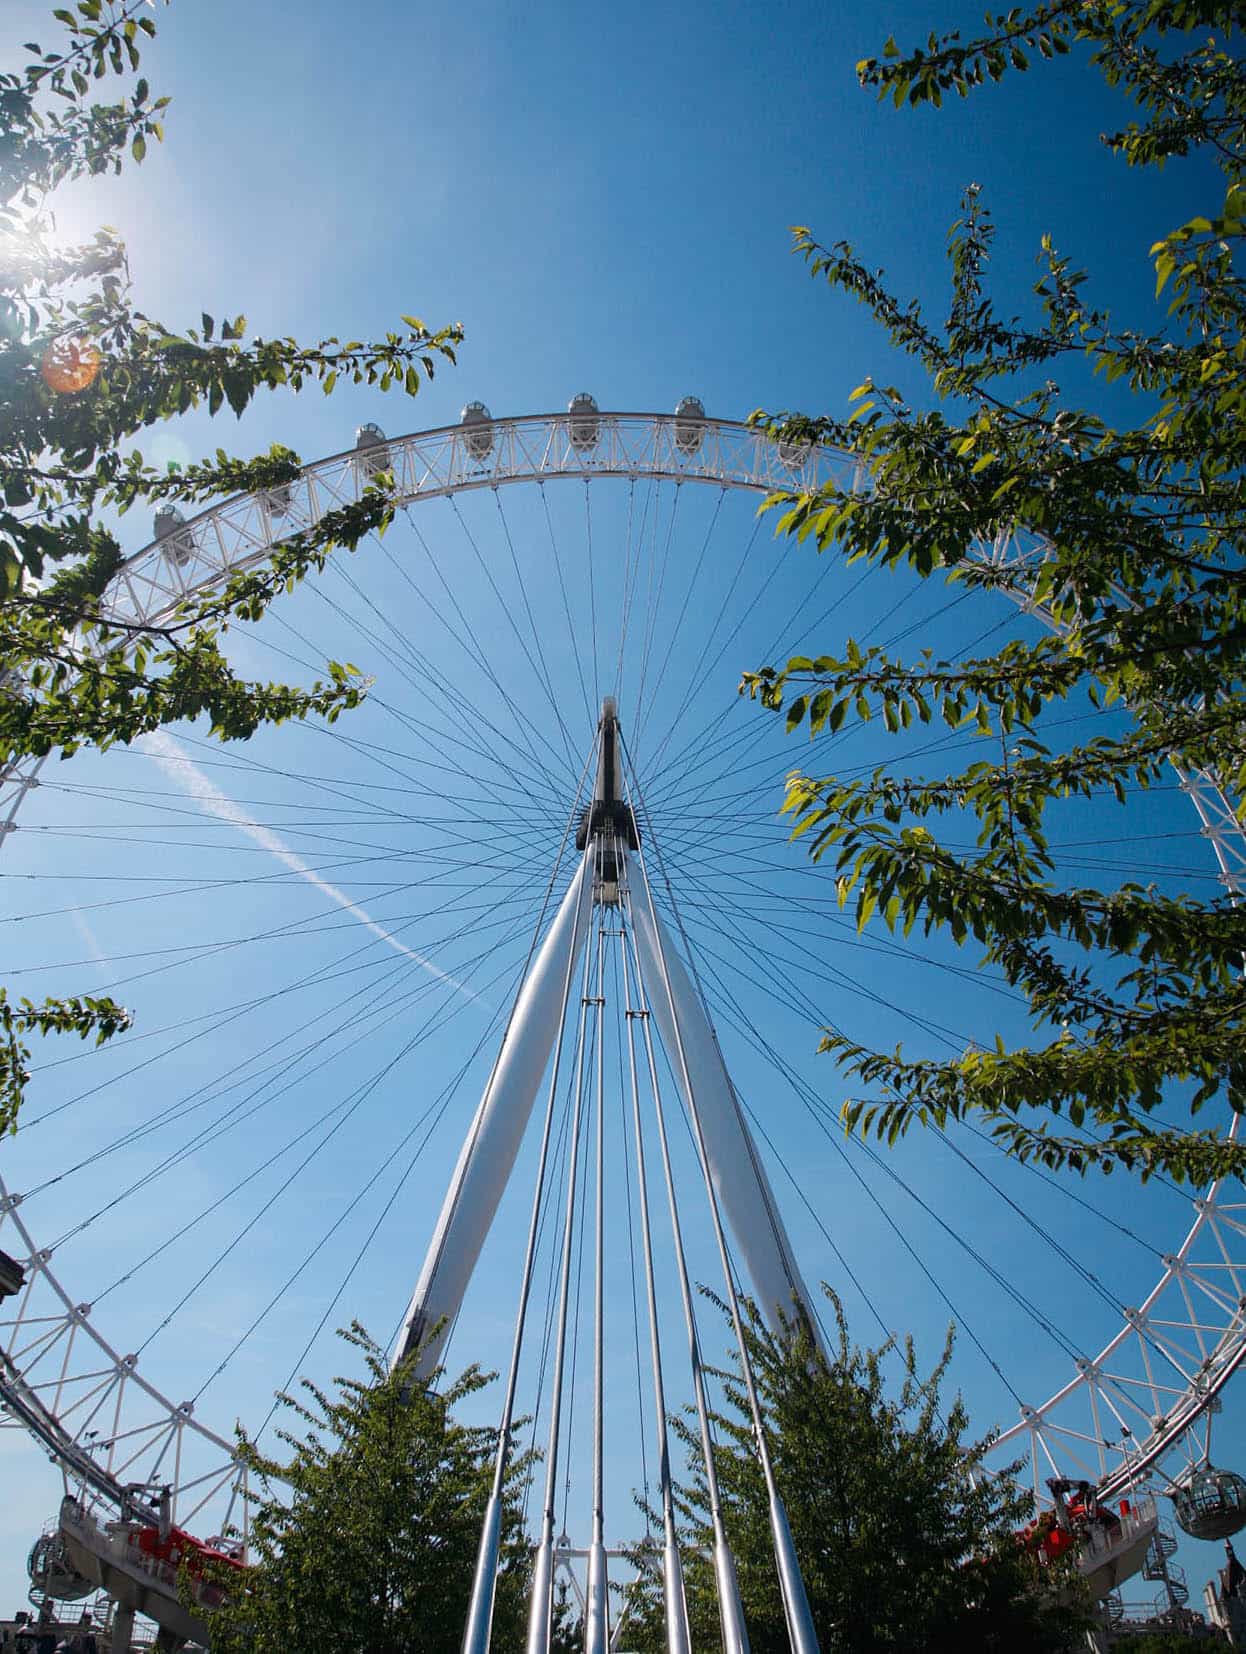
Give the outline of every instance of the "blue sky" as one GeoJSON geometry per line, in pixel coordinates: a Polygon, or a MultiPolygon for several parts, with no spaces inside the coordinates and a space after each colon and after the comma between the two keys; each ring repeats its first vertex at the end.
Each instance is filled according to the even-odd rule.
{"type": "MultiPolygon", "coordinates": [[[[964,104],[898,114],[858,89],[852,65],[946,23],[972,29],[975,10],[940,6],[251,8],[231,0],[162,12],[147,73],[171,97],[167,143],[122,179],[81,190],[60,210],[66,237],[116,223],[130,245],[138,302],[173,326],[245,310],[254,331],[368,337],[410,313],[468,330],[459,365],[410,403],[351,390],[258,402],[241,424],[192,418],[158,433],[150,450],[161,460],[278,440],[310,459],[345,448],[363,418],[391,431],[447,424],[479,397],[499,415],[546,411],[591,390],[603,408],[665,410],[697,393],[713,415],[740,419],[757,406],[836,412],[870,371],[919,393],[861,311],[810,281],[789,250],[789,226],[804,223],[885,266],[896,289],[943,303],[943,243],[962,189],[980,184],[1000,226],[996,278],[1023,307],[1041,233],[1095,272],[1095,291],[1145,326],[1153,314],[1146,248],[1171,224],[1206,206],[1208,178],[1185,166],[1132,175],[1095,143],[1124,113],[1076,59],[1011,79],[964,104]]],[[[424,947],[464,974],[498,922],[509,946],[543,873],[539,812],[499,851],[513,910],[490,908],[489,888],[382,895],[361,866],[341,871],[370,840],[386,876],[398,851],[431,856],[438,800],[423,734],[403,727],[406,780],[350,741],[400,744],[371,708],[342,739],[298,731],[229,755],[191,746],[163,766],[125,753],[85,760],[51,777],[14,866],[32,876],[13,898],[15,969],[165,947],[299,921],[318,928],[298,968],[331,970],[347,948],[377,943],[306,882],[98,910],[68,880],[135,880],[151,861],[171,890],[216,868],[237,879],[267,853],[214,816],[203,776],[424,947]],[[414,841],[385,836],[376,815],[390,785],[421,807],[414,841]],[[331,774],[352,802],[299,778],[331,774]],[[465,934],[442,944],[446,900],[465,934]]],[[[180,1213],[225,1198],[223,1214],[110,1298],[106,1324],[133,1348],[176,1298],[207,1232],[223,1248],[281,1181],[230,1194],[261,1146],[276,1154],[308,1115],[338,1105],[411,1031],[411,1007],[396,1001],[384,1032],[342,988],[283,995],[249,1048],[246,1034],[213,1030],[136,1081],[122,1049],[39,1074],[32,1113],[88,1092],[82,1071],[113,1080],[103,1100],[4,1148],[25,1187],[61,1168],[80,1141],[96,1150],[160,1103],[192,1096],[242,1054],[313,1018],[357,1018],[331,1067],[65,1251],[93,1298],[177,1226],[180,1213]]],[[[151,1374],[188,1394],[323,1232],[335,1199],[366,1184],[379,1147],[399,1143],[416,1105],[468,1063],[468,1076],[335,1318],[355,1311],[384,1339],[403,1307],[486,1057],[472,1044],[506,998],[501,978],[399,1073],[373,1115],[353,1116],[153,1348],[151,1374]]],[[[1001,1352],[1029,1400],[1052,1390],[1068,1361],[878,1169],[879,1205],[859,1196],[833,1141],[796,1104],[741,1027],[722,1028],[745,1097],[753,1103],[804,1189],[788,1199],[809,1278],[839,1277],[803,1198],[837,1213],[836,1236],[889,1328],[914,1328],[932,1357],[951,1312],[1001,1352]],[[921,1260],[946,1287],[940,1299],[886,1224],[900,1217],[921,1260]]],[[[257,672],[344,651],[378,674],[377,696],[444,737],[453,721],[383,627],[391,619],[453,683],[501,718],[504,704],[426,619],[399,565],[408,533],[304,593],[239,657],[257,672]]],[[[1000,617],[938,613],[946,594],[878,583],[849,597],[827,631],[786,630],[810,585],[836,579],[807,552],[781,554],[733,501],[713,543],[774,575],[757,602],[735,599],[749,622],[701,688],[687,732],[722,718],[723,741],[751,739],[732,700],[739,671],[777,638],[834,649],[842,626],[881,638],[928,615],[921,642],[962,647],[1000,617]]],[[[909,1012],[958,1036],[1021,1024],[960,977],[831,944],[832,920],[802,909],[800,934],[769,931],[769,965],[784,987],[801,988],[801,948],[824,974],[810,992],[821,1014],[893,1044],[909,1012]]],[[[1097,1348],[1113,1328],[1102,1301],[1070,1295],[1012,1215],[967,1174],[960,1184],[928,1143],[907,1142],[895,1163],[981,1255],[1008,1258],[1012,1276],[1079,1348],[1097,1348]]],[[[213,1421],[261,1417],[376,1210],[369,1195],[215,1387],[213,1421]]],[[[832,1099],[836,1088],[812,1054],[811,1020],[749,976],[772,921],[753,908],[747,949],[725,936],[733,879],[682,847],[705,941],[764,1036],[832,1099]]],[[[146,1029],[255,995],[298,974],[261,947],[209,956],[133,987],[146,1029]]],[[[1070,813],[1062,828],[1071,856],[1099,854],[1123,874],[1142,864],[1093,841],[1147,833],[1147,864],[1205,890],[1206,851],[1178,799],[1158,793],[1124,826],[1092,811],[1070,813]]],[[[1100,1266],[1113,1291],[1133,1304],[1147,1291],[1153,1262],[1056,1193],[1001,1172],[1015,1198],[1100,1266]]],[[[521,659],[477,573],[462,532],[484,535],[491,504],[429,533],[524,715],[543,713],[521,659]]],[[[56,1490],[25,1442],[0,1440],[6,1482],[29,1492],[0,1516],[0,1601],[21,1600],[22,1546],[47,1513],[56,1490]]],[[[482,1293],[456,1335],[455,1355],[503,1361],[510,1300],[499,1281],[523,1204],[503,1214],[482,1293]]],[[[1188,1202],[1149,1190],[1144,1211],[1128,1186],[1082,1191],[1164,1250],[1176,1244],[1188,1202]]],[[[43,1196],[41,1233],[59,1233],[112,1189],[121,1155],[43,1196]]],[[[507,503],[526,583],[539,614],[556,607],[538,511],[507,503]]],[[[724,747],[724,768],[686,778],[714,810],[731,789],[727,757],[764,756],[749,781],[777,779],[799,756],[764,731],[757,748],[724,747]]],[[[984,1428],[1015,1415],[987,1364],[970,1356],[958,1375],[984,1428]]],[[[487,793],[490,758],[481,731],[463,731],[448,799],[487,793]]],[[[15,41],[55,38],[41,6],[11,2],[0,25],[6,60],[15,41]]],[[[675,568],[690,580],[713,500],[681,506],[675,568]]],[[[599,539],[624,538],[628,506],[652,508],[655,535],[671,502],[617,500],[598,520],[599,539]]],[[[691,811],[678,773],[654,780],[677,826],[691,811]]],[[[767,799],[751,799],[766,855],[780,856],[767,799]]],[[[780,901],[795,889],[790,863],[764,874],[780,901]]],[[[482,827],[455,827],[474,858],[493,843],[482,827]]],[[[623,1491],[640,1479],[622,1448],[612,1464],[623,1491]]],[[[378,979],[398,961],[382,944],[366,957],[378,979]]],[[[668,643],[671,603],[657,606],[654,648],[668,643]]],[[[570,544],[576,501],[557,502],[558,529],[570,544]]],[[[859,1336],[873,1336],[866,1308],[845,1291],[859,1336]]],[[[306,1369],[337,1369],[324,1339],[306,1369]]],[[[572,675],[560,641],[550,641],[560,683],[572,675]]],[[[98,986],[140,967],[100,964],[98,986]]],[[[128,519],[127,545],[143,544],[147,525],[128,519]]]]}

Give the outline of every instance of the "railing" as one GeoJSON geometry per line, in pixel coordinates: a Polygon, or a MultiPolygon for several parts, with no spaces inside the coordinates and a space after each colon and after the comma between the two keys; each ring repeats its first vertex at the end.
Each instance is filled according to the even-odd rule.
{"type": "Polygon", "coordinates": [[[1129,1512],[1115,1515],[1113,1520],[1088,1523],[1078,1534],[1080,1548],[1079,1565],[1083,1572],[1089,1572],[1116,1553],[1152,1532],[1157,1521],[1155,1500],[1149,1496],[1141,1496],[1132,1501],[1129,1512]]]}

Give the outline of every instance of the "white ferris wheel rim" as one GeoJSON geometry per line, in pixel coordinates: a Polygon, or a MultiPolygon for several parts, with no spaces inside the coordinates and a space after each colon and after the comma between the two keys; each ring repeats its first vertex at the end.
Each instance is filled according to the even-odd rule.
{"type": "MultiPolygon", "coordinates": [[[[464,422],[377,441],[309,463],[284,490],[231,497],[180,523],[126,560],[105,595],[108,613],[128,626],[157,626],[188,599],[238,572],[263,563],[292,530],[318,521],[325,511],[357,500],[379,469],[392,474],[398,507],[479,489],[562,480],[628,479],[696,483],[758,494],[811,491],[829,479],[850,490],[864,484],[856,456],[832,448],[779,444],[755,426],[701,415],[608,412],[593,409],[464,422]]],[[[1044,1470],[1056,1475],[1071,1455],[1108,1496],[1130,1490],[1200,1422],[1246,1356],[1246,1282],[1239,1278],[1228,1241],[1236,1238],[1246,1275],[1246,1208],[1222,1202],[1223,1179],[1194,1200],[1195,1217],[1177,1250],[1163,1255],[1164,1270],[1156,1285],[1093,1359],[1077,1360],[1073,1376],[1038,1406],[1022,1405],[1020,1420],[996,1438],[992,1456],[1005,1459],[1027,1448],[1037,1497],[1044,1470]],[[1150,1435],[1138,1438],[1144,1408],[1123,1409],[1115,1362],[1133,1341],[1140,1350],[1153,1401],[1150,1435]],[[1187,1311],[1203,1359],[1193,1370],[1155,1312],[1176,1292],[1187,1311]],[[1234,1288],[1230,1295],[1200,1279],[1190,1255],[1210,1230],[1234,1288]],[[1060,1411],[1084,1395],[1095,1434],[1061,1425],[1060,1411]],[[1226,1323],[1214,1341],[1207,1340],[1207,1301],[1217,1304],[1226,1323]],[[1113,1420],[1128,1445],[1110,1452],[1102,1430],[1113,1420]],[[1176,1373],[1152,1373],[1156,1354],[1176,1373]],[[1196,1311],[1191,1282],[1203,1293],[1196,1311]]],[[[10,1191],[0,1173],[0,1236],[8,1220],[23,1244],[27,1299],[41,1278],[62,1307],[63,1317],[18,1350],[21,1314],[0,1357],[0,1397],[70,1475],[116,1503],[126,1496],[116,1468],[119,1439],[106,1441],[103,1462],[84,1429],[108,1403],[119,1415],[127,1389],[140,1391],[151,1405],[154,1420],[137,1431],[165,1469],[180,1463],[183,1432],[192,1432],[217,1458],[215,1468],[183,1485],[171,1474],[176,1518],[187,1523],[228,1484],[237,1499],[245,1470],[234,1446],[195,1417],[191,1402],[175,1403],[137,1370],[137,1356],[120,1354],[92,1322],[90,1305],[76,1302],[20,1217],[21,1194],[10,1191]],[[72,1432],[58,1408],[75,1340],[87,1340],[101,1361],[91,1410],[79,1398],[72,1432]],[[19,1362],[54,1352],[62,1364],[62,1384],[27,1385],[19,1362]]],[[[1216,777],[1179,775],[1217,852],[1223,883],[1236,890],[1246,867],[1246,844],[1216,777]]],[[[44,760],[31,760],[0,777],[0,845],[11,830],[44,760]]],[[[1040,542],[1009,533],[974,550],[984,561],[1029,563],[1040,542]]],[[[1239,1121],[1234,1115],[1225,1138],[1235,1141],[1239,1121]]]]}

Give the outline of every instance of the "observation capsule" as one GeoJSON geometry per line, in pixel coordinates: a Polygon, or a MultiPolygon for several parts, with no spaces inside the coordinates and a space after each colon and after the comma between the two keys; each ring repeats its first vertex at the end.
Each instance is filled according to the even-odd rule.
{"type": "Polygon", "coordinates": [[[812,450],[812,442],[808,439],[794,439],[783,438],[778,442],[778,456],[781,464],[791,471],[799,470],[807,461],[812,450]]]}
{"type": "Polygon", "coordinates": [[[177,566],[184,566],[194,554],[193,537],[187,528],[184,514],[174,504],[164,504],[157,509],[154,518],[154,533],[164,555],[177,566]]]}
{"type": "Polygon", "coordinates": [[[699,448],[703,439],[705,423],[705,409],[700,399],[694,396],[685,396],[679,402],[675,410],[674,436],[676,445],[680,452],[688,456],[695,454],[699,448]]]}
{"type": "Polygon", "coordinates": [[[572,416],[569,421],[569,435],[572,446],[579,452],[584,453],[590,451],[596,446],[600,432],[600,422],[598,404],[590,393],[577,393],[568,404],[568,413],[572,416]]]}
{"type": "Polygon", "coordinates": [[[1188,1535],[1203,1540],[1221,1540],[1229,1538],[1246,1527],[1246,1480],[1236,1473],[1208,1465],[1196,1471],[1173,1494],[1174,1511],[1178,1524],[1188,1535]]]}
{"type": "Polygon", "coordinates": [[[464,428],[464,442],[470,458],[479,464],[488,458],[493,446],[494,438],[490,410],[482,401],[471,401],[463,408],[459,421],[464,428]]]}
{"type": "Polygon", "coordinates": [[[364,480],[368,480],[390,469],[390,453],[385,433],[375,422],[367,422],[357,428],[355,441],[356,461],[364,480]]]}
{"type": "Polygon", "coordinates": [[[25,1271],[22,1265],[6,1252],[0,1249],[0,1299],[16,1295],[25,1283],[25,1271]]]}

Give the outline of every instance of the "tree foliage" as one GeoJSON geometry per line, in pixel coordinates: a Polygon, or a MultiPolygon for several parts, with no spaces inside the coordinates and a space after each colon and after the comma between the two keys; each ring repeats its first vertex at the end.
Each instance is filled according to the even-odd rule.
{"type": "Polygon", "coordinates": [[[1240,50],[1241,9],[1223,0],[1057,0],[991,17],[982,38],[937,37],[905,55],[889,40],[880,59],[858,65],[862,83],[898,104],[935,103],[1074,48],[1082,50],[1139,117],[1103,142],[1134,167],[1199,156],[1203,181],[1221,171],[1223,193],[1152,246],[1159,320],[1148,332],[1130,329],[1089,299],[1085,277],[1044,237],[1031,320],[1008,317],[985,284],[995,231],[978,189],[970,187],[949,237],[951,305],[944,325],[897,296],[846,242],[824,247],[804,228],[794,237],[813,274],[861,302],[929,381],[932,405],[915,409],[896,387],[867,381],[847,417],[770,416],[776,434],[846,450],[856,460],[861,486],[779,496],[782,531],[848,558],[994,591],[1041,616],[1051,629],[973,659],[905,658],[856,644],[747,674],[741,687],[817,740],[876,718],[890,734],[927,723],[980,732],[986,756],[950,774],[918,775],[900,761],[859,780],[807,769],[790,776],[785,806],[815,859],[827,861],[858,920],[975,943],[1030,1005],[1036,1033],[1029,1044],[974,1048],[952,1062],[874,1051],[829,1029],[822,1045],[864,1089],[844,1105],[846,1124],[893,1139],[916,1122],[940,1124],[976,1111],[1013,1153],[1055,1167],[1161,1170],[1180,1180],[1242,1171],[1244,1152],[1208,1130],[1161,1127],[1153,1114],[1160,1101],[1246,1105],[1242,918],[1228,896],[1203,901],[1138,885],[1072,886],[1056,875],[1048,823],[1063,801],[1123,797],[1173,776],[1241,799],[1246,755],[1242,685],[1246,624],[1246,300],[1239,265],[1246,220],[1246,75],[1240,50]],[[1090,739],[1053,748],[1043,736],[1043,714],[1088,706],[1109,709],[1090,739]],[[1055,376],[1092,372],[1130,416],[1118,424],[1064,394],[1055,376]]]}
{"type": "Polygon", "coordinates": [[[1175,1630],[1128,1633],[1112,1640],[1112,1654],[1206,1654],[1209,1643],[1220,1640],[1211,1633],[1201,1635],[1175,1630]]]}
{"type": "MultiPolygon", "coordinates": [[[[868,1654],[872,1651],[953,1648],[1026,1652],[1063,1649],[1085,1621],[1074,1581],[1064,1566],[1047,1573],[1015,1540],[1032,1507],[1007,1478],[979,1472],[987,1444],[966,1441],[967,1415],[959,1398],[940,1401],[952,1340],[930,1374],[921,1377],[912,1342],[868,1351],[852,1345],[838,1300],[824,1287],[836,1313],[838,1336],[828,1365],[803,1321],[779,1338],[750,1311],[747,1337],[777,1484],[786,1508],[821,1648],[868,1654]],[[883,1377],[883,1362],[895,1352],[903,1363],[903,1378],[894,1396],[883,1377]]],[[[755,1450],[750,1411],[738,1369],[721,1375],[726,1403],[713,1416],[725,1525],[736,1564],[750,1641],[755,1654],[785,1654],[790,1647],[773,1559],[765,1484],[755,1450]]],[[[693,1647],[717,1647],[718,1618],[710,1554],[712,1536],[698,1434],[681,1418],[674,1424],[687,1449],[690,1480],[676,1500],[684,1525],[683,1552],[693,1647]]],[[[647,1654],[664,1650],[661,1590],[646,1591],[625,1642],[647,1654]]]]}
{"type": "MultiPolygon", "coordinates": [[[[0,773],[43,755],[130,740],[175,720],[204,718],[219,739],[244,739],[265,723],[338,713],[357,704],[367,687],[355,668],[330,661],[321,680],[305,687],[240,679],[228,662],[222,637],[231,624],[259,619],[274,596],[390,521],[390,490],[381,476],[361,499],[286,540],[268,565],[187,600],[156,629],[137,629],[110,613],[106,587],[122,561],[116,519],[136,506],[202,507],[225,494],[282,487],[299,474],[299,456],[282,446],[248,459],[219,450],[195,465],[163,471],[146,461],[136,443],[151,427],[196,408],[242,414],[261,390],[332,389],[344,381],[414,394],[440,358],[453,359],[459,328],[428,329],[414,316],[376,342],[249,337],[245,316],[232,313],[220,325],[205,311],[196,327],[170,327],[133,306],[126,249],[114,231],[103,229],[84,245],[62,246],[55,235],[56,194],[66,185],[142,162],[150,142],[162,139],[166,99],[155,96],[139,69],[155,24],[145,0],[82,0],[52,14],[61,38],[55,50],[30,42],[24,67],[0,73],[0,773]]],[[[71,998],[6,1013],[0,1049],[0,1130],[13,1121],[25,1074],[23,1051],[11,1035],[35,1026],[107,1037],[126,1024],[125,1012],[111,1001],[71,998]]]]}
{"type": "MultiPolygon", "coordinates": [[[[293,1451],[287,1460],[271,1459],[243,1439],[243,1448],[261,1484],[251,1528],[253,1567],[240,1594],[233,1574],[222,1579],[234,1598],[211,1616],[211,1647],[222,1654],[288,1654],[292,1650],[332,1650],[339,1654],[458,1654],[474,1573],[478,1541],[492,1483],[495,1432],[458,1423],[454,1411],[490,1381],[474,1366],[437,1389],[413,1381],[410,1362],[390,1372],[383,1351],[356,1325],[342,1335],[364,1358],[365,1376],[335,1379],[335,1396],[303,1381],[308,1400],[281,1397],[293,1427],[277,1432],[293,1451]]],[[[522,1647],[530,1557],[515,1489],[528,1470],[521,1457],[510,1466],[494,1624],[495,1647],[522,1647]]]]}

